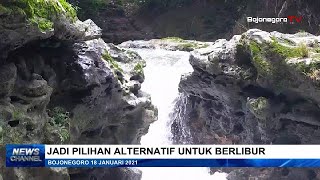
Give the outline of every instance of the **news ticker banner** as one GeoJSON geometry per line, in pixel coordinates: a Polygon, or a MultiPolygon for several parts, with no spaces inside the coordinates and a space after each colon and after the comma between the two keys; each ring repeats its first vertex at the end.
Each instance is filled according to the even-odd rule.
{"type": "Polygon", "coordinates": [[[54,145],[32,144],[24,145],[10,144],[6,146],[6,167],[320,167],[320,145],[177,145],[155,146],[129,145],[54,145]]]}

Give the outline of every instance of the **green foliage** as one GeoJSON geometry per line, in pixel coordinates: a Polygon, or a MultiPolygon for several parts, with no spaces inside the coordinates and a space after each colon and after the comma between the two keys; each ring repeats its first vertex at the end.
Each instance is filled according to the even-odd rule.
{"type": "Polygon", "coordinates": [[[247,104],[250,111],[259,119],[266,119],[268,112],[269,108],[269,104],[268,100],[264,97],[260,97],[256,99],[249,99],[247,104]]]}
{"type": "Polygon", "coordinates": [[[195,49],[204,48],[208,46],[207,44],[202,44],[191,42],[184,42],[186,43],[182,43],[178,45],[178,49],[180,50],[187,51],[193,51],[195,49]]]}
{"type": "Polygon", "coordinates": [[[185,42],[187,43],[183,43],[178,45],[178,49],[184,51],[194,51],[192,50],[203,48],[208,47],[208,44],[202,44],[191,42],[185,42]]]}
{"type": "Polygon", "coordinates": [[[306,62],[300,62],[293,65],[297,68],[297,69],[303,73],[308,76],[312,76],[312,74],[316,71],[320,69],[320,61],[316,61],[309,64],[304,63],[306,62]]]}
{"type": "Polygon", "coordinates": [[[111,56],[108,51],[106,51],[102,54],[102,58],[108,62],[111,62],[115,60],[111,57],[111,56]]]}
{"type": "Polygon", "coordinates": [[[111,65],[111,68],[113,68],[118,71],[123,73],[123,70],[122,69],[118,64],[111,56],[108,52],[109,51],[105,51],[102,55],[102,58],[106,61],[111,65]]]}
{"type": "MultiPolygon", "coordinates": [[[[59,1],[63,8],[66,13],[67,16],[73,20],[76,20],[77,19],[77,15],[76,8],[70,4],[65,0],[59,0],[59,1]]],[[[62,10],[63,9],[59,9],[61,13],[62,10]]]]}
{"type": "Polygon", "coordinates": [[[178,46],[177,46],[179,50],[186,51],[191,51],[195,49],[204,48],[210,46],[207,44],[203,44],[196,42],[188,41],[178,37],[165,37],[167,38],[162,38],[161,40],[173,42],[178,43],[178,46]]]}
{"type": "Polygon", "coordinates": [[[258,43],[255,41],[250,41],[243,39],[243,44],[237,45],[240,47],[241,45],[243,49],[246,49],[246,45],[251,52],[252,62],[257,72],[257,79],[262,78],[272,84],[275,89],[279,91],[289,86],[296,86],[292,74],[292,70],[296,69],[305,74],[306,75],[314,74],[315,70],[318,68],[318,64],[312,64],[308,65],[303,62],[293,65],[296,68],[292,68],[291,64],[287,64],[287,60],[291,58],[304,58],[309,57],[309,51],[308,47],[304,44],[300,44],[295,47],[286,46],[281,44],[273,37],[273,41],[269,43],[258,43]]]}
{"type": "Polygon", "coordinates": [[[297,53],[299,56],[300,57],[306,58],[309,57],[309,51],[306,45],[307,44],[300,43],[296,49],[297,53]]]}
{"type": "MultiPolygon", "coordinates": [[[[290,69],[286,62],[286,56],[292,56],[290,49],[279,44],[274,42],[270,43],[262,43],[260,44],[254,41],[249,41],[249,47],[252,57],[252,62],[257,71],[258,79],[261,78],[266,79],[272,84],[275,89],[280,91],[288,85],[292,81],[290,75],[290,69]]],[[[293,55],[296,56],[296,54],[293,55]]]]}
{"type": "Polygon", "coordinates": [[[143,68],[146,66],[145,63],[142,63],[140,62],[136,64],[134,68],[134,70],[137,74],[142,75],[144,74],[143,68]]]}
{"type": "Polygon", "coordinates": [[[46,19],[42,18],[34,17],[36,18],[29,19],[30,22],[34,24],[37,24],[39,29],[42,31],[49,30],[53,28],[53,22],[50,21],[46,19]]]}
{"type": "Polygon", "coordinates": [[[284,58],[289,58],[300,57],[304,58],[309,57],[309,51],[306,45],[302,43],[299,44],[298,47],[288,47],[281,44],[274,38],[272,38],[273,40],[269,46],[270,46],[270,50],[268,50],[272,53],[276,53],[280,55],[284,58]]]}
{"type": "Polygon", "coordinates": [[[285,58],[288,57],[288,58],[293,57],[298,57],[299,55],[295,52],[293,48],[290,48],[282,45],[276,41],[274,40],[270,45],[270,52],[273,52],[278,54],[285,58]]]}
{"type": "Polygon", "coordinates": [[[69,112],[66,112],[63,108],[59,107],[55,107],[53,110],[49,111],[48,112],[50,119],[49,123],[57,132],[59,136],[62,143],[66,142],[69,140],[70,136],[70,129],[69,131],[70,123],[70,117],[69,112]]]}
{"type": "Polygon", "coordinates": [[[182,44],[181,44],[177,47],[181,50],[188,51],[190,51],[194,50],[197,46],[196,44],[192,43],[184,43],[182,44]]]}
{"type": "Polygon", "coordinates": [[[249,46],[250,44],[251,53],[252,51],[253,56],[259,55],[260,54],[262,49],[261,49],[260,45],[256,42],[254,41],[250,41],[249,46]]]}
{"type": "Polygon", "coordinates": [[[41,31],[45,31],[53,28],[53,20],[59,16],[64,15],[73,21],[76,20],[77,16],[75,8],[71,5],[65,0],[57,0],[59,1],[53,0],[16,0],[9,3],[3,3],[3,5],[1,5],[0,9],[9,13],[9,10],[12,14],[17,12],[14,10],[18,10],[21,14],[25,15],[28,21],[33,24],[36,24],[41,31]]]}
{"type": "Polygon", "coordinates": [[[287,39],[283,39],[284,43],[285,43],[289,45],[296,45],[294,44],[296,43],[291,40],[287,39]]]}
{"type": "MultiPolygon", "coordinates": [[[[238,56],[242,54],[242,61],[253,70],[256,79],[263,83],[265,83],[276,91],[279,92],[289,87],[295,87],[299,86],[298,82],[295,79],[297,73],[303,73],[307,77],[314,80],[319,80],[320,59],[315,58],[316,53],[309,55],[309,48],[304,44],[299,44],[296,46],[288,46],[281,44],[274,38],[272,42],[259,43],[253,40],[249,40],[249,39],[243,36],[238,45],[237,46],[237,52],[238,56]],[[304,58],[309,57],[310,55],[313,61],[309,64],[302,59],[291,59],[294,58],[304,58]],[[244,60],[246,59],[250,59],[250,61],[244,60]],[[251,63],[254,66],[250,66],[251,63]]],[[[315,48],[311,49],[314,51],[315,48]]]]}
{"type": "Polygon", "coordinates": [[[23,138],[24,136],[22,132],[18,130],[13,130],[8,133],[10,137],[9,136],[10,140],[10,143],[15,144],[22,144],[23,142],[23,138]]]}
{"type": "Polygon", "coordinates": [[[55,107],[49,114],[52,118],[53,121],[52,121],[54,124],[63,125],[67,123],[69,119],[69,113],[64,110],[63,108],[59,107],[55,107]]]}
{"type": "Polygon", "coordinates": [[[17,110],[16,109],[13,113],[13,115],[12,115],[14,120],[19,120],[23,117],[23,113],[21,111],[17,110]]]}
{"type": "Polygon", "coordinates": [[[13,11],[11,9],[7,8],[0,4],[0,14],[9,14],[13,11]]]}
{"type": "Polygon", "coordinates": [[[166,40],[176,42],[184,42],[185,40],[181,38],[177,37],[165,37],[167,38],[162,38],[162,40],[166,40]]]}
{"type": "Polygon", "coordinates": [[[261,76],[265,76],[271,73],[272,69],[272,65],[267,61],[264,58],[262,47],[256,42],[254,41],[250,41],[249,45],[252,55],[253,59],[253,63],[255,67],[256,67],[258,72],[261,76]]]}

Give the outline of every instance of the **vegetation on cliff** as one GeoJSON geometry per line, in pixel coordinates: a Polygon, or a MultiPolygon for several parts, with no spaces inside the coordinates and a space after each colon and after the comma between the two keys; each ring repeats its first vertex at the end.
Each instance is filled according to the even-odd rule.
{"type": "Polygon", "coordinates": [[[192,51],[196,49],[198,49],[205,48],[209,46],[207,43],[196,41],[189,40],[185,40],[181,38],[177,37],[165,37],[167,38],[162,38],[161,40],[169,42],[176,43],[176,46],[178,50],[185,51],[192,51]]]}
{"type": "Polygon", "coordinates": [[[138,62],[140,63],[138,63],[134,66],[134,70],[137,74],[142,75],[144,75],[144,71],[143,68],[147,65],[144,63],[138,62]]]}
{"type": "Polygon", "coordinates": [[[251,113],[253,113],[257,118],[261,120],[265,120],[268,114],[269,107],[269,103],[267,99],[263,97],[258,97],[260,98],[256,98],[248,99],[247,106],[251,113]]]}
{"type": "Polygon", "coordinates": [[[317,74],[320,67],[320,59],[312,54],[317,54],[315,48],[308,47],[305,43],[300,43],[296,44],[287,40],[280,42],[280,40],[272,36],[270,41],[260,42],[255,41],[257,40],[250,40],[244,35],[237,46],[237,51],[241,52],[246,51],[250,53],[251,62],[255,69],[257,73],[257,79],[267,79],[276,89],[280,90],[288,86],[294,85],[294,81],[292,73],[301,73],[307,77],[310,78],[316,79],[317,74]],[[304,60],[309,58],[310,59],[309,63],[304,60]]]}
{"type": "Polygon", "coordinates": [[[26,17],[26,19],[29,23],[37,25],[41,31],[44,31],[52,29],[54,24],[54,20],[59,16],[64,15],[72,21],[76,20],[77,16],[75,8],[71,5],[65,0],[17,0],[15,1],[6,1],[0,4],[0,14],[13,14],[17,13],[26,17]]]}
{"type": "Polygon", "coordinates": [[[52,129],[51,133],[56,133],[59,138],[61,143],[65,143],[69,140],[70,136],[70,129],[69,131],[70,125],[70,117],[69,112],[66,111],[62,108],[60,107],[56,107],[52,109],[54,110],[49,111],[48,113],[50,117],[49,125],[50,125],[52,129]]]}
{"type": "Polygon", "coordinates": [[[108,51],[106,51],[102,54],[102,58],[106,61],[111,65],[110,67],[120,72],[123,72],[123,70],[115,60],[111,56],[108,51]]]}

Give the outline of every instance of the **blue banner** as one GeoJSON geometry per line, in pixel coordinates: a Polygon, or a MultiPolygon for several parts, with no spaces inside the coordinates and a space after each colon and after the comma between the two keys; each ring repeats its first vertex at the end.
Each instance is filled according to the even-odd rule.
{"type": "Polygon", "coordinates": [[[320,167],[320,159],[45,159],[45,167],[320,167]]]}
{"type": "MultiPolygon", "coordinates": [[[[111,150],[112,145],[106,145],[107,149],[111,151],[106,154],[100,155],[105,151],[99,151],[93,148],[100,146],[98,144],[90,148],[96,151],[84,151],[86,148],[78,148],[73,153],[74,147],[66,147],[66,145],[54,145],[32,144],[26,145],[10,144],[6,146],[6,167],[84,167],[88,168],[93,167],[320,167],[320,159],[318,155],[318,150],[313,149],[308,153],[301,154],[296,158],[292,158],[297,154],[292,155],[282,159],[270,158],[239,159],[235,158],[231,155],[224,159],[193,159],[192,156],[179,159],[177,155],[172,158],[168,158],[166,157],[162,159],[149,159],[157,156],[149,156],[148,158],[140,157],[138,159],[134,159],[134,155],[130,155],[120,151],[114,151],[119,149],[115,146],[113,151],[111,150]],[[117,157],[114,156],[119,153],[123,153],[117,157]],[[105,157],[105,159],[97,159],[95,158],[105,157]],[[51,145],[55,148],[50,149],[51,145]],[[75,159],[77,158],[81,158],[82,155],[82,159],[75,159]],[[109,159],[111,158],[118,158],[116,159],[109,159]],[[63,153],[61,149],[64,149],[63,153]]],[[[269,157],[278,157],[278,152],[270,153],[269,157]]],[[[282,153],[287,152],[289,147],[285,148],[282,148],[282,153]]],[[[277,147],[270,146],[270,148],[276,148],[277,147]]],[[[202,156],[206,158],[211,156],[202,156]]],[[[78,145],[75,147],[79,147],[82,145],[78,145]]]]}
{"type": "Polygon", "coordinates": [[[44,167],[45,165],[45,145],[37,144],[23,145],[10,144],[6,145],[6,167],[44,167]]]}

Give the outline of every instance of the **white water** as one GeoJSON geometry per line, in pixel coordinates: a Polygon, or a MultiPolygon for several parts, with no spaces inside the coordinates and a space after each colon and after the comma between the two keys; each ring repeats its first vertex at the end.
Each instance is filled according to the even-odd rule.
{"type": "MultiPolygon", "coordinates": [[[[180,81],[181,75],[193,71],[191,66],[188,61],[189,59],[189,53],[185,52],[160,50],[141,49],[135,50],[147,62],[147,66],[144,71],[146,77],[145,81],[142,85],[142,90],[151,94],[152,102],[158,107],[158,119],[155,123],[151,124],[148,134],[142,137],[141,142],[142,145],[166,145],[171,144],[170,140],[171,132],[169,115],[174,109],[174,100],[179,96],[178,87],[180,81]]],[[[176,167],[164,168],[148,168],[140,168],[142,171],[142,180],[197,180],[195,179],[204,180],[226,180],[226,174],[222,173],[216,173],[210,176],[208,168],[189,168],[184,167],[180,168],[176,167]]]]}

